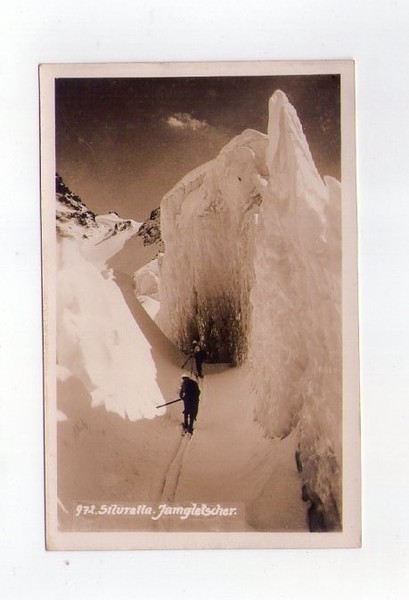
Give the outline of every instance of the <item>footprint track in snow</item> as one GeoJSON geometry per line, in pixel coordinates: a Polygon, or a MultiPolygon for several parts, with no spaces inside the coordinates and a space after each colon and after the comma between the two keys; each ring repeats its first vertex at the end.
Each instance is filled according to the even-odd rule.
{"type": "MultiPolygon", "coordinates": [[[[174,501],[183,466],[185,456],[191,437],[190,435],[185,435],[182,439],[173,458],[170,463],[163,480],[160,492],[160,499],[170,502],[174,501]]],[[[203,401],[204,391],[205,387],[203,379],[201,389],[202,394],[201,401],[203,401]]]]}

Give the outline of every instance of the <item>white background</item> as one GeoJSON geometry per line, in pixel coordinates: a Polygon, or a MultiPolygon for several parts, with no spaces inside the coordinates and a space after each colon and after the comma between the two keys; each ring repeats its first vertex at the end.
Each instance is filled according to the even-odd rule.
{"type": "Polygon", "coordinates": [[[1,240],[0,361],[1,377],[0,410],[0,596],[6,600],[37,599],[74,599],[229,598],[242,599],[377,598],[384,599],[407,598],[409,587],[409,501],[408,380],[408,253],[409,121],[407,113],[409,101],[409,4],[404,0],[333,0],[184,1],[144,0],[53,1],[3,0],[0,6],[0,87],[1,200],[0,225],[1,240]],[[42,396],[38,102],[37,64],[41,62],[131,62],[138,61],[320,59],[355,58],[357,70],[357,112],[362,420],[363,476],[363,548],[358,550],[310,551],[237,551],[50,553],[44,551],[42,420],[42,396]]]}

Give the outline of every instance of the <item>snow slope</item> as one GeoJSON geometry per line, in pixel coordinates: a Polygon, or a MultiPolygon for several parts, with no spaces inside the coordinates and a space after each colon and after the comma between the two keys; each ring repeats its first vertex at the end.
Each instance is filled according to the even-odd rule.
{"type": "Polygon", "coordinates": [[[164,198],[161,204],[161,235],[166,250],[159,260],[159,286],[160,306],[157,321],[170,339],[181,348],[188,348],[195,337],[199,337],[206,348],[209,360],[216,362],[248,363],[251,369],[251,389],[256,399],[255,415],[269,437],[283,438],[297,429],[297,444],[306,492],[324,512],[328,529],[339,529],[342,510],[341,471],[342,459],[341,436],[342,391],[341,338],[341,191],[339,182],[331,178],[322,179],[317,171],[297,114],[282,92],[278,91],[270,98],[268,136],[249,129],[233,139],[215,159],[186,175],[164,198]]]}
{"type": "Polygon", "coordinates": [[[156,380],[157,373],[150,356],[151,346],[135,322],[114,279],[112,270],[106,266],[106,261],[121,249],[127,240],[139,230],[139,224],[119,217],[114,213],[101,216],[93,215],[80,200],[65,187],[61,180],[57,187],[58,250],[57,281],[57,362],[82,383],[91,395],[93,406],[103,405],[108,410],[133,419],[152,418],[158,414],[154,406],[162,402],[162,395],[156,380]]]}

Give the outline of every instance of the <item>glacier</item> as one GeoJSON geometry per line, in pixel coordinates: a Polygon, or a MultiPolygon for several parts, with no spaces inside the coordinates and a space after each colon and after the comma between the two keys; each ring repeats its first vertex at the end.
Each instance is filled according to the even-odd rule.
{"type": "MultiPolygon", "coordinates": [[[[97,216],[57,178],[57,343],[59,386],[69,398],[78,389],[96,411],[106,410],[109,414],[134,424],[141,441],[132,441],[132,451],[148,469],[147,446],[151,455],[156,455],[165,435],[169,442],[179,411],[154,408],[178,393],[182,352],[190,350],[193,339],[200,339],[207,353],[203,396],[204,400],[195,452],[176,465],[181,470],[177,479],[170,477],[171,497],[193,497],[199,490],[203,497],[218,498],[222,490],[232,500],[245,497],[248,525],[257,530],[302,529],[306,509],[301,501],[309,502],[308,517],[311,531],[338,531],[342,525],[342,402],[341,183],[331,177],[320,177],[297,113],[284,94],[276,90],[269,102],[269,122],[266,134],[248,128],[230,141],[216,158],[196,168],[175,185],[143,224],[120,218],[115,212],[97,216]],[[213,452],[225,456],[219,469],[205,467],[202,457],[213,452]],[[250,462],[259,461],[252,477],[248,477],[250,462]],[[228,486],[224,484],[229,463],[232,470],[228,486]],[[196,460],[202,467],[196,474],[196,460]]],[[[78,408],[61,400],[57,419],[71,441],[70,422],[78,408]]],[[[84,423],[93,424],[93,413],[102,418],[103,412],[88,413],[87,402],[81,409],[84,423]]],[[[141,487],[154,475],[141,475],[141,487]]],[[[106,472],[96,455],[97,472],[106,472]]]]}
{"type": "Polygon", "coordinates": [[[312,517],[325,520],[325,530],[339,530],[342,522],[342,441],[341,212],[341,184],[332,177],[321,177],[315,165],[297,113],[283,92],[277,90],[269,101],[268,135],[247,129],[225,146],[216,158],[186,175],[163,199],[160,206],[161,232],[164,248],[157,260],[159,268],[158,287],[160,306],[156,319],[163,331],[181,349],[189,348],[194,338],[200,339],[206,349],[208,361],[248,365],[255,402],[254,417],[261,425],[267,438],[282,438],[297,435],[297,465],[303,480],[303,497],[311,502],[312,517]]]}

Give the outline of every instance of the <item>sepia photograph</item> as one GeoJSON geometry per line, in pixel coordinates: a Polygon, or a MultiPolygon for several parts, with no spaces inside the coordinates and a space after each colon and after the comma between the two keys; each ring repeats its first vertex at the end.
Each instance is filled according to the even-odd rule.
{"type": "Polygon", "coordinates": [[[41,174],[45,419],[46,509],[47,548],[54,550],[66,549],[356,547],[360,545],[360,462],[356,216],[354,62],[350,61],[292,62],[284,63],[147,63],[119,65],[44,65],[40,66],[41,174]]]}

